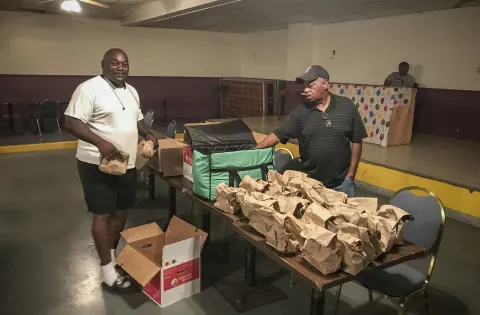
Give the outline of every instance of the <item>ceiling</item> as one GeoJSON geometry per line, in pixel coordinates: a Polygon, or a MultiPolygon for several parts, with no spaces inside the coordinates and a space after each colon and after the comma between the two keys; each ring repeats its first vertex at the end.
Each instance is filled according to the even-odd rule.
{"type": "Polygon", "coordinates": [[[60,8],[60,5],[63,0],[55,0],[48,2],[40,3],[47,0],[0,0],[0,10],[23,11],[41,13],[60,14],[80,15],[85,17],[118,20],[130,9],[135,5],[138,5],[148,0],[94,0],[106,4],[107,4],[111,7],[107,9],[79,2],[82,9],[81,14],[73,13],[67,13],[60,8]]]}
{"type": "MultiPolygon", "coordinates": [[[[85,3],[81,3],[82,10],[81,15],[87,17],[120,20],[125,25],[153,27],[202,30],[209,31],[243,33],[287,28],[289,24],[294,23],[307,22],[315,24],[324,24],[367,19],[439,10],[450,9],[456,5],[461,7],[480,6],[480,0],[215,0],[96,0],[111,6],[107,9],[99,8],[85,3]]],[[[38,3],[44,0],[1,0],[0,5],[0,10],[26,11],[33,11],[41,13],[68,14],[60,9],[61,0],[44,3],[38,3]]]]}
{"type": "MultiPolygon", "coordinates": [[[[292,23],[309,22],[315,24],[325,24],[375,18],[414,13],[448,9],[452,8],[459,0],[294,0],[244,0],[239,2],[177,17],[158,21],[152,20],[135,24],[145,26],[154,27],[196,29],[209,31],[228,32],[252,32],[287,28],[292,23]]],[[[467,4],[480,6],[479,0],[467,4]]]]}

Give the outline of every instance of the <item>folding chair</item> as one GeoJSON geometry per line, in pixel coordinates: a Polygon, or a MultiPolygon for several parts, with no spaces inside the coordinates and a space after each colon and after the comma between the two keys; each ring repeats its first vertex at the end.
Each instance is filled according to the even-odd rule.
{"type": "MultiPolygon", "coordinates": [[[[432,275],[444,229],[445,221],[445,213],[443,205],[439,198],[433,192],[421,187],[406,187],[395,193],[390,200],[390,204],[398,207],[408,212],[414,217],[414,221],[405,223],[403,230],[405,240],[424,247],[425,253],[422,258],[431,256],[429,267],[426,274],[422,273],[406,264],[402,264],[382,270],[376,271],[367,271],[358,275],[356,281],[368,289],[369,297],[369,301],[373,302],[373,296],[372,292],[375,291],[388,298],[395,300],[399,306],[399,315],[403,315],[407,311],[418,307],[424,304],[428,315],[429,311],[428,296],[428,288],[432,275]],[[407,307],[407,302],[409,298],[419,293],[423,293],[425,301],[413,307],[407,307]]],[[[341,290],[340,286],[337,298],[337,306],[341,290]]],[[[335,315],[337,312],[337,307],[335,307],[335,315]]]]}
{"type": "Polygon", "coordinates": [[[154,120],[154,114],[153,110],[150,110],[145,114],[144,119],[144,123],[147,128],[151,128],[153,124],[154,120]]]}
{"type": "Polygon", "coordinates": [[[276,148],[274,155],[275,165],[275,169],[278,173],[283,174],[284,171],[289,162],[294,159],[293,153],[288,149],[286,148],[278,148],[277,150],[276,148]]]}
{"type": "Polygon", "coordinates": [[[62,133],[59,122],[60,110],[60,106],[58,101],[55,101],[45,100],[39,103],[38,112],[36,119],[39,135],[42,136],[42,133],[40,125],[40,120],[45,118],[50,119],[55,119],[56,121],[59,133],[62,134],[62,133]]]}
{"type": "Polygon", "coordinates": [[[175,136],[177,132],[177,125],[175,121],[173,121],[175,120],[171,121],[167,127],[166,133],[166,137],[169,138],[175,139],[175,136]]]}

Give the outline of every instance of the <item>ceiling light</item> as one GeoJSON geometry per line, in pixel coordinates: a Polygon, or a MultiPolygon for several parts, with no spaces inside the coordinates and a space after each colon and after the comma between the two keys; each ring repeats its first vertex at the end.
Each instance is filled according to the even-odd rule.
{"type": "Polygon", "coordinates": [[[79,13],[81,10],[81,8],[79,4],[76,0],[66,0],[61,3],[61,8],[66,11],[68,12],[72,12],[79,13]]]}

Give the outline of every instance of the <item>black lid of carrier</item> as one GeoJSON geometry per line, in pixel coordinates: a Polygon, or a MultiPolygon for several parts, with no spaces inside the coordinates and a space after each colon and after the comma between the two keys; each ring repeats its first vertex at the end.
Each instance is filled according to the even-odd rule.
{"type": "Polygon", "coordinates": [[[254,149],[257,144],[251,130],[240,118],[236,120],[215,124],[192,126],[185,126],[187,136],[185,140],[193,149],[198,151],[203,154],[208,154],[222,152],[227,152],[254,149]]]}

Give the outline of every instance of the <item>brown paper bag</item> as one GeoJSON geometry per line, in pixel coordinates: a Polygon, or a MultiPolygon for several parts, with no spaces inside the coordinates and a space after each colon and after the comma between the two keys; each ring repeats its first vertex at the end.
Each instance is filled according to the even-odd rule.
{"type": "Polygon", "coordinates": [[[113,175],[123,175],[127,172],[129,158],[129,154],[121,151],[119,159],[111,160],[110,161],[106,158],[102,156],[99,168],[102,172],[113,175]]]}
{"type": "Polygon", "coordinates": [[[214,205],[216,207],[224,212],[233,214],[241,210],[240,204],[235,197],[238,192],[245,192],[245,190],[241,188],[228,187],[225,183],[221,183],[217,186],[216,191],[217,195],[217,199],[214,205]]]}
{"type": "Polygon", "coordinates": [[[340,253],[338,248],[337,237],[334,233],[320,227],[312,225],[306,225],[306,229],[302,231],[301,236],[305,238],[304,244],[301,250],[303,258],[311,264],[323,274],[326,275],[336,272],[340,269],[341,261],[340,253]]]}
{"type": "Polygon", "coordinates": [[[251,218],[249,224],[260,233],[264,235],[266,239],[266,243],[274,248],[278,251],[284,254],[291,254],[296,252],[299,248],[299,244],[295,237],[285,229],[285,221],[286,215],[275,212],[259,209],[251,213],[251,218]]]}
{"type": "Polygon", "coordinates": [[[273,218],[272,223],[267,230],[267,232],[265,235],[267,244],[273,247],[277,250],[285,254],[290,254],[294,253],[298,251],[300,247],[299,243],[293,235],[286,230],[285,225],[285,221],[286,215],[276,213],[274,214],[268,214],[273,218]]]}
{"type": "Polygon", "coordinates": [[[279,185],[275,183],[269,183],[265,186],[264,193],[273,197],[276,198],[282,195],[283,191],[282,187],[279,185]]]}
{"type": "Polygon", "coordinates": [[[287,214],[284,222],[285,226],[287,232],[291,233],[295,239],[296,239],[300,246],[300,250],[302,248],[305,242],[305,238],[302,235],[302,231],[306,230],[306,224],[295,217],[293,214],[289,213],[290,214],[287,214]]]}
{"type": "Polygon", "coordinates": [[[306,208],[310,203],[309,201],[298,197],[286,197],[282,195],[277,198],[277,203],[278,207],[277,211],[283,214],[291,214],[298,218],[302,217],[304,213],[306,208]]]}
{"type": "MultiPolygon", "coordinates": [[[[402,233],[404,222],[415,219],[409,213],[397,207],[390,205],[382,205],[376,214],[379,217],[383,218],[389,222],[389,226],[391,231],[394,236],[395,244],[401,245],[404,243],[403,232],[402,233]]],[[[384,220],[379,220],[382,222],[384,220]]]]}
{"type": "Polygon", "coordinates": [[[314,224],[306,224],[302,221],[297,219],[291,214],[287,214],[285,221],[285,225],[287,232],[291,233],[300,245],[300,249],[305,260],[306,260],[325,275],[335,272],[340,268],[341,259],[339,254],[336,235],[333,233],[314,224]]]}
{"type": "Polygon", "coordinates": [[[309,224],[313,224],[329,230],[333,227],[331,226],[332,222],[335,218],[330,210],[317,203],[311,203],[306,209],[301,219],[304,223],[309,224]]]}
{"type": "Polygon", "coordinates": [[[274,206],[278,208],[277,201],[270,196],[257,192],[249,194],[246,190],[241,190],[236,193],[236,199],[240,206],[243,213],[246,217],[250,219],[250,216],[253,211],[261,209],[272,210],[270,211],[276,212],[274,206]]]}
{"type": "MultiPolygon", "coordinates": [[[[351,220],[350,224],[351,223],[359,227],[366,228],[368,231],[370,239],[370,242],[374,249],[375,254],[373,259],[375,259],[383,253],[382,247],[380,241],[381,235],[385,236],[389,234],[388,230],[384,229],[376,217],[365,212],[364,212],[355,220],[351,220]]],[[[388,243],[388,236],[385,241],[388,243]]]]}
{"type": "Polygon", "coordinates": [[[342,192],[338,192],[334,190],[323,187],[319,189],[318,187],[315,187],[316,191],[321,195],[326,202],[327,203],[332,206],[337,203],[345,203],[347,199],[347,195],[346,194],[342,192]]]}
{"type": "Polygon", "coordinates": [[[307,178],[308,176],[309,175],[305,173],[292,170],[286,170],[283,175],[283,176],[288,178],[291,179],[295,179],[295,178],[303,180],[307,178]]]}
{"type": "Polygon", "coordinates": [[[281,194],[286,197],[297,197],[301,198],[303,194],[302,193],[301,191],[293,187],[288,186],[286,187],[282,187],[282,192],[281,194]]]}
{"type": "Polygon", "coordinates": [[[379,237],[380,246],[382,253],[388,252],[392,248],[396,241],[395,231],[395,227],[391,222],[386,219],[382,217],[374,216],[373,220],[377,221],[376,222],[376,230],[379,237]]]}
{"type": "Polygon", "coordinates": [[[349,223],[345,223],[338,227],[338,233],[337,233],[340,255],[342,259],[342,270],[353,275],[355,275],[362,270],[366,268],[370,261],[367,257],[366,251],[368,251],[371,258],[374,258],[374,250],[370,243],[367,229],[359,227],[349,223]]]}
{"type": "Polygon", "coordinates": [[[260,179],[253,179],[250,175],[246,175],[241,182],[240,181],[239,187],[244,189],[249,192],[259,192],[263,193],[269,184],[267,182],[260,179]]]}
{"type": "Polygon", "coordinates": [[[148,141],[142,140],[138,145],[137,150],[137,154],[142,157],[147,158],[147,159],[153,156],[156,151],[154,149],[154,144],[152,141],[148,141]]]}
{"type": "Polygon", "coordinates": [[[360,215],[365,212],[364,211],[364,210],[345,204],[341,203],[336,203],[332,209],[332,212],[335,217],[333,221],[334,223],[337,227],[343,223],[351,223],[360,220],[360,215]]]}
{"type": "Polygon", "coordinates": [[[324,186],[321,182],[315,179],[308,177],[308,174],[301,172],[290,170],[286,170],[283,175],[285,177],[289,178],[290,180],[295,179],[300,180],[309,184],[309,185],[316,186],[324,186]]]}
{"type": "Polygon", "coordinates": [[[267,233],[269,228],[272,224],[273,218],[272,216],[278,212],[270,208],[258,208],[256,209],[252,209],[249,213],[249,223],[256,231],[265,236],[267,233]]]}
{"type": "Polygon", "coordinates": [[[154,150],[154,145],[152,141],[147,141],[143,140],[138,144],[137,148],[136,169],[138,170],[142,170],[148,162],[152,156],[156,153],[156,150],[154,150]]]}
{"type": "MultiPolygon", "coordinates": [[[[306,199],[310,201],[318,203],[325,207],[328,207],[328,203],[327,203],[325,198],[318,193],[314,186],[307,182],[302,179],[296,178],[294,178],[290,180],[288,185],[297,189],[301,191],[302,193],[302,198],[306,199]]],[[[317,189],[321,190],[321,186],[317,186],[317,189]]]]}
{"type": "Polygon", "coordinates": [[[269,169],[268,176],[268,181],[269,183],[276,184],[282,187],[283,187],[287,186],[289,181],[290,181],[290,178],[281,174],[277,173],[276,171],[270,170],[269,169]]]}
{"type": "Polygon", "coordinates": [[[347,200],[347,204],[355,207],[364,209],[367,213],[371,214],[375,214],[377,212],[378,206],[378,199],[376,198],[360,197],[356,197],[352,198],[348,198],[347,200]]]}
{"type": "Polygon", "coordinates": [[[351,212],[361,213],[364,212],[363,210],[351,205],[343,203],[335,203],[331,209],[331,210],[334,215],[337,214],[351,212]]]}
{"type": "MultiPolygon", "coordinates": [[[[397,242],[404,242],[401,233],[401,227],[396,220],[391,218],[387,219],[383,217],[375,215],[370,215],[365,213],[362,214],[357,222],[352,222],[355,224],[362,227],[366,227],[370,232],[375,233],[375,237],[379,243],[377,245],[374,240],[371,240],[372,245],[375,247],[376,256],[389,251],[397,242]]],[[[386,213],[380,213],[383,215],[386,213]]]]}

